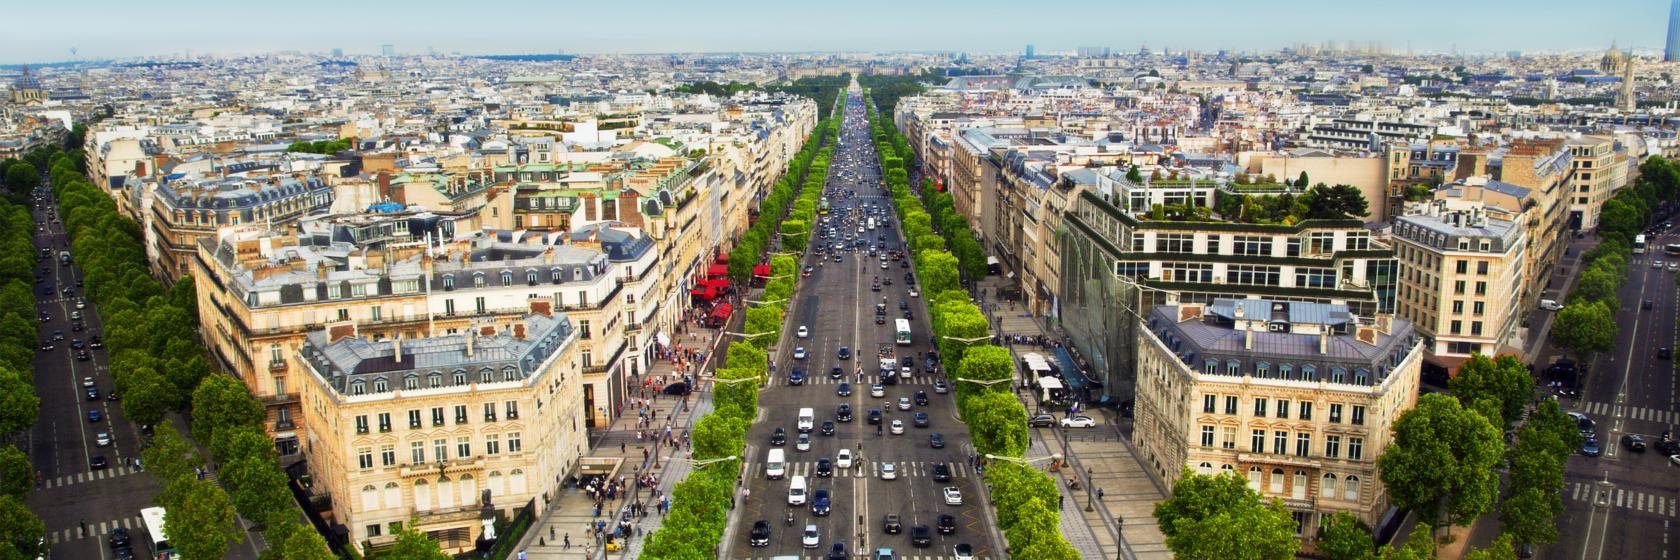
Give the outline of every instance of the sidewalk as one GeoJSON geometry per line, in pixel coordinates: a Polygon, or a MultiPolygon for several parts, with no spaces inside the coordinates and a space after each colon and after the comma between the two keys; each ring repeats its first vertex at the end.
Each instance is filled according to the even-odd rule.
{"type": "MultiPolygon", "coordinates": [[[[1085,558],[1113,558],[1118,554],[1117,542],[1123,543],[1126,558],[1170,560],[1172,556],[1152,516],[1154,504],[1167,498],[1137,459],[1121,430],[1119,417],[1108,410],[1099,408],[1080,412],[1100,419],[1096,428],[1062,432],[1064,437],[1053,437],[1061,428],[1033,429],[1029,457],[1062,454],[1070,465],[1055,478],[1066,502],[1063,512],[1061,531],[1085,558]],[[1086,486],[1077,492],[1068,487],[1068,479],[1076,479],[1086,486]],[[1095,499],[1084,488],[1103,490],[1103,498],[1095,499]],[[1084,512],[1086,503],[1094,503],[1093,512],[1084,512]]],[[[988,300],[982,303],[982,309],[992,318],[1000,336],[1020,335],[1033,336],[1049,334],[1041,322],[1022,307],[988,300]]],[[[1037,345],[1008,343],[1007,339],[1002,346],[1009,349],[1016,363],[1027,352],[1048,353],[1037,345]]],[[[988,277],[977,284],[988,294],[995,294],[1004,281],[996,277],[988,277]]],[[[1037,404],[1029,391],[1018,391],[1017,396],[1032,414],[1037,404]]]]}

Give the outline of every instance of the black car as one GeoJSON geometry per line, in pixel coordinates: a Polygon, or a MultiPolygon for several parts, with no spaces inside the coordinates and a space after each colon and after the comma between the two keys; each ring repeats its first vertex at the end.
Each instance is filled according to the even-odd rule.
{"type": "Polygon", "coordinates": [[[129,545],[131,540],[127,529],[120,527],[113,529],[108,538],[108,545],[113,548],[125,546],[129,545]]]}
{"type": "Polygon", "coordinates": [[[825,489],[814,490],[811,506],[812,514],[816,516],[826,516],[830,514],[831,502],[829,491],[825,489]]]}
{"type": "Polygon", "coordinates": [[[40,346],[40,351],[50,351],[56,348],[52,341],[48,340],[42,342],[40,346]]]}
{"type": "Polygon", "coordinates": [[[882,526],[884,532],[890,534],[897,534],[902,532],[902,524],[898,515],[888,514],[883,517],[882,526]]]}
{"type": "Polygon", "coordinates": [[[909,310],[910,306],[906,300],[901,300],[897,303],[900,310],[909,310]]]}
{"type": "Polygon", "coordinates": [[[830,551],[827,556],[827,560],[849,560],[848,553],[847,555],[845,544],[837,542],[832,544],[830,551]]]}
{"type": "Polygon", "coordinates": [[[770,444],[773,446],[781,446],[785,445],[787,436],[785,431],[783,428],[777,427],[773,432],[770,438],[770,444]]]}
{"type": "Polygon", "coordinates": [[[850,348],[846,346],[843,346],[838,349],[837,353],[838,359],[845,360],[850,359],[852,353],[850,348]]]}
{"type": "Polygon", "coordinates": [[[852,395],[852,389],[850,384],[846,382],[842,382],[837,385],[837,396],[844,397],[852,395]]]}
{"type": "Polygon", "coordinates": [[[1621,441],[1622,445],[1630,451],[1633,452],[1643,453],[1646,449],[1646,444],[1642,436],[1634,434],[1627,434],[1622,436],[1621,441]]]}
{"type": "Polygon", "coordinates": [[[86,400],[91,401],[95,401],[99,400],[100,395],[99,391],[97,387],[89,387],[85,389],[86,400]]]}
{"type": "Polygon", "coordinates": [[[833,474],[833,464],[831,459],[827,457],[822,457],[817,460],[815,471],[817,477],[831,477],[833,474]]]}
{"type": "Polygon", "coordinates": [[[934,433],[929,435],[929,448],[940,449],[945,447],[945,442],[941,433],[934,433]]]}
{"type": "Polygon", "coordinates": [[[913,423],[915,427],[921,428],[925,428],[929,426],[929,417],[927,413],[918,411],[913,414],[913,423]]]}
{"type": "Polygon", "coordinates": [[[789,377],[789,384],[797,386],[799,385],[803,385],[805,380],[805,374],[803,368],[792,368],[789,377]]]}
{"type": "Polygon", "coordinates": [[[932,477],[935,482],[945,482],[951,480],[951,468],[946,464],[941,462],[933,464],[932,473],[932,477]]]}
{"type": "Polygon", "coordinates": [[[846,403],[841,403],[836,408],[836,420],[842,422],[850,422],[852,419],[852,411],[850,405],[846,403]]]}
{"type": "Polygon", "coordinates": [[[78,350],[75,357],[77,361],[87,361],[90,359],[90,355],[84,350],[78,350]]]}
{"type": "Polygon", "coordinates": [[[908,320],[913,319],[913,312],[910,310],[903,310],[901,313],[902,318],[908,320]]]}
{"type": "Polygon", "coordinates": [[[876,313],[874,317],[875,324],[880,325],[885,323],[885,315],[882,313],[876,313]]]}
{"type": "Polygon", "coordinates": [[[93,456],[90,460],[90,468],[93,470],[102,470],[108,468],[108,461],[102,454],[97,456],[93,456]]]}
{"type": "Polygon", "coordinates": [[[930,546],[931,542],[931,529],[925,525],[916,525],[912,527],[910,534],[910,540],[912,545],[919,548],[924,548],[930,546]]]}
{"type": "Polygon", "coordinates": [[[89,347],[97,349],[103,347],[103,343],[101,335],[95,334],[89,339],[88,343],[89,347]]]}
{"type": "Polygon", "coordinates": [[[913,397],[914,401],[917,406],[927,406],[929,403],[929,398],[926,391],[918,390],[913,397]]]}
{"type": "Polygon", "coordinates": [[[954,534],[957,528],[954,520],[954,516],[947,514],[940,514],[935,525],[937,531],[941,534],[947,535],[954,534]]]}
{"type": "Polygon", "coordinates": [[[867,412],[867,423],[873,425],[880,425],[882,420],[882,414],[881,410],[872,408],[867,412]]]}
{"type": "Polygon", "coordinates": [[[836,431],[834,422],[830,421],[823,421],[820,427],[820,433],[824,436],[834,436],[836,431]]]}
{"type": "Polygon", "coordinates": [[[844,376],[844,370],[839,367],[832,367],[828,375],[832,378],[840,378],[844,376]]]}
{"type": "Polygon", "coordinates": [[[771,531],[770,524],[765,520],[759,520],[754,522],[750,534],[750,538],[749,542],[751,546],[756,547],[768,546],[770,541],[771,531]]]}

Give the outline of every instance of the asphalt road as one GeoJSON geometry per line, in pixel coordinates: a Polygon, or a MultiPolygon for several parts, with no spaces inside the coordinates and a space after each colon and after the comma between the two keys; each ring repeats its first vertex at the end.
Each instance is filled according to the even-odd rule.
{"type": "MultiPolygon", "coordinates": [[[[801,266],[814,265],[811,275],[803,280],[789,311],[791,319],[773,359],[772,382],[760,392],[760,415],[748,434],[746,480],[748,492],[725,543],[729,558],[754,558],[787,555],[822,557],[837,542],[856,558],[889,547],[901,557],[951,558],[954,544],[968,543],[979,558],[1000,557],[990,516],[979,496],[980,480],[969,463],[974,451],[963,425],[957,420],[953,395],[936,393],[933,383],[943,375],[921,371],[884,388],[884,397],[871,397],[869,385],[879,380],[878,354],[884,347],[896,357],[922,355],[933,349],[925,304],[919,297],[910,297],[904,277],[914,266],[888,259],[884,270],[880,259],[859,249],[843,251],[839,262],[830,259],[818,265],[815,251],[808,252],[801,266]],[[788,491],[793,476],[806,476],[812,493],[823,489],[831,494],[832,510],[828,516],[815,516],[810,506],[788,506],[788,491]],[[909,535],[916,524],[933,528],[940,514],[953,516],[956,532],[946,536],[934,531],[928,548],[912,547],[909,535]],[[859,458],[851,469],[834,469],[832,477],[816,477],[815,466],[821,457],[835,458],[841,449],[851,449],[859,458]],[[814,408],[816,418],[809,451],[797,451],[796,415],[801,407],[814,408]],[[765,460],[771,448],[783,449],[789,462],[786,479],[766,479],[765,460]],[[895,345],[894,324],[901,316],[900,300],[911,308],[913,345],[895,345]],[[748,534],[755,521],[768,521],[772,529],[769,546],[750,547],[748,534]],[[834,436],[820,435],[822,422],[835,420],[839,403],[850,403],[855,419],[836,423],[834,436]],[[897,398],[913,396],[925,390],[930,404],[899,411],[897,398]],[[807,524],[815,525],[820,536],[817,548],[802,547],[802,531],[807,524]],[[867,422],[868,412],[890,402],[881,431],[867,422]],[[885,515],[899,515],[904,532],[890,535],[882,529],[885,515]],[[962,505],[947,505],[941,491],[946,487],[956,487],[963,497],[962,505]],[[949,482],[935,482],[931,476],[938,462],[952,469],[949,482]],[[801,387],[789,384],[789,372],[802,367],[808,379],[801,387]],[[899,472],[896,480],[881,479],[882,465],[891,462],[899,472]],[[788,433],[785,445],[771,446],[771,434],[780,427],[788,433]],[[919,411],[929,415],[929,427],[915,427],[911,416],[919,411]],[[941,449],[930,448],[929,435],[941,433],[947,445],[941,449]],[[886,322],[875,323],[875,306],[886,302],[886,322]],[[886,426],[896,419],[904,422],[903,435],[893,435],[886,426]],[[843,361],[836,356],[840,346],[849,347],[854,356],[843,361]],[[851,384],[851,396],[838,395],[840,382],[851,384]],[[794,347],[804,347],[807,359],[793,359],[794,347]],[[874,292],[873,278],[893,280],[874,292]],[[809,338],[796,337],[800,325],[809,328],[809,338]],[[832,367],[843,369],[840,379],[829,376],[832,367]],[[791,527],[785,523],[790,511],[795,519],[791,527]]],[[[826,189],[833,208],[829,216],[840,238],[856,234],[864,202],[886,209],[877,219],[886,223],[859,236],[874,244],[881,237],[889,249],[902,248],[901,234],[881,182],[862,104],[855,99],[847,104],[841,145],[837,150],[826,189]],[[857,195],[848,199],[841,193],[849,188],[857,195]]],[[[836,242],[813,234],[812,245],[836,242]]]]}
{"type": "Polygon", "coordinates": [[[1540,551],[1543,558],[1579,560],[1680,558],[1680,544],[1674,537],[1680,513],[1680,469],[1657,451],[1654,444],[1665,430],[1675,430],[1680,418],[1680,384],[1675,381],[1675,361],[1658,357],[1659,348],[1676,348],[1676,321],[1680,314],[1676,293],[1676,273],[1666,271],[1668,261],[1680,260],[1680,255],[1664,255],[1662,245],[1680,242],[1680,235],[1666,234],[1652,241],[1646,254],[1631,256],[1628,279],[1618,293],[1619,306],[1614,313],[1621,328],[1614,350],[1595,359],[1578,402],[1564,401],[1570,410],[1587,414],[1594,422],[1604,452],[1601,457],[1572,456],[1566,467],[1564,497],[1565,513],[1559,518],[1559,542],[1540,551]],[[1649,446],[1644,453],[1632,452],[1620,442],[1627,434],[1643,435],[1649,446]],[[1652,261],[1664,261],[1664,269],[1652,269],[1652,261]],[[1652,301],[1652,310],[1641,309],[1644,300],[1652,301]]]}

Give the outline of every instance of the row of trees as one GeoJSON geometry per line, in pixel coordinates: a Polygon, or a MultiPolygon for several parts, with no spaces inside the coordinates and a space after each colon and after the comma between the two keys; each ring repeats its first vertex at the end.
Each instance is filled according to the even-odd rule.
{"type": "Polygon", "coordinates": [[[13,200],[26,200],[30,190],[40,183],[39,172],[34,164],[20,160],[0,160],[0,178],[4,179],[9,195],[0,201],[0,435],[7,441],[0,449],[0,558],[33,558],[45,552],[41,542],[46,533],[44,524],[26,505],[26,495],[32,490],[35,471],[28,457],[15,443],[19,435],[33,427],[38,417],[40,401],[36,395],[32,365],[36,341],[35,303],[32,282],[35,249],[31,243],[34,221],[26,204],[13,204],[13,200]]]}
{"type": "MultiPolygon", "coordinates": [[[[913,158],[897,129],[882,124],[873,106],[868,106],[878,151],[905,235],[916,255],[915,264],[928,305],[931,332],[949,376],[955,380],[958,407],[978,454],[1022,459],[1030,444],[1025,407],[1010,390],[1014,374],[1013,359],[1007,349],[989,344],[989,321],[961,287],[958,274],[968,263],[944,250],[948,247],[963,247],[965,238],[979,255],[979,271],[968,271],[975,279],[984,274],[984,258],[965,221],[950,208],[950,196],[924,183],[922,200],[911,194],[906,174],[913,158]],[[930,227],[936,216],[941,216],[943,236],[930,227]],[[929,201],[925,210],[919,202],[929,201]]],[[[1005,460],[991,462],[985,477],[1011,554],[1016,557],[1052,560],[1073,560],[1081,557],[1060,532],[1061,496],[1053,478],[1030,466],[1005,460]]]]}
{"type": "Polygon", "coordinates": [[[818,106],[818,118],[825,120],[831,117],[834,104],[851,79],[850,73],[843,73],[837,76],[817,76],[800,78],[791,82],[762,84],[736,82],[722,83],[707,81],[698,82],[677,86],[673,91],[684,93],[707,94],[720,97],[730,97],[739,92],[752,91],[778,92],[804,96],[815,100],[818,106]]]}
{"type": "MultiPolygon", "coordinates": [[[[1254,195],[1246,194],[1230,194],[1223,191],[1216,191],[1213,211],[1219,214],[1223,219],[1244,223],[1292,225],[1306,219],[1343,219],[1353,216],[1368,216],[1368,202],[1358,188],[1350,185],[1340,184],[1332,186],[1320,182],[1300,195],[1289,193],[1254,195]]],[[[1151,214],[1155,211],[1159,206],[1150,209],[1151,214]]],[[[1165,208],[1169,216],[1171,208],[1165,208]]]]}
{"type": "Polygon", "coordinates": [[[294,153],[305,153],[330,155],[350,149],[355,143],[355,138],[343,138],[335,140],[324,140],[311,142],[305,141],[294,142],[288,145],[287,151],[294,153]]]}
{"type": "MultiPolygon", "coordinates": [[[[734,497],[745,450],[747,432],[757,414],[759,386],[768,374],[768,351],[779,337],[786,306],[794,295],[798,278],[797,259],[780,253],[770,258],[771,275],[761,296],[765,303],[747,310],[743,329],[749,336],[727,346],[712,389],[713,411],[697,420],[691,434],[692,458],[699,466],[671,489],[672,505],[660,529],[647,536],[643,557],[679,560],[714,559],[726,527],[729,510],[735,507],[734,497]]],[[[814,197],[820,196],[822,183],[826,177],[832,148],[824,146],[836,131],[835,122],[822,121],[761,206],[760,218],[735,246],[730,264],[732,276],[744,265],[747,275],[767,248],[764,241],[777,234],[778,216],[790,215],[788,222],[779,222],[785,231],[789,222],[811,223],[815,210],[814,197]]],[[[796,244],[788,240],[787,247],[803,247],[803,238],[796,244]]]]}
{"type": "Polygon", "coordinates": [[[157,434],[144,457],[166,489],[156,501],[167,510],[172,540],[186,558],[221,558],[230,545],[239,541],[235,513],[266,527],[270,558],[332,558],[323,539],[312,529],[301,524],[271,440],[263,430],[264,410],[237,378],[210,374],[201,346],[194,339],[198,319],[193,279],[184,277],[167,290],[149,274],[139,230],[133,222],[119,214],[114,201],[86,179],[71,157],[61,154],[52,158],[50,181],[59,198],[61,215],[83,273],[85,296],[103,312],[109,367],[126,416],[137,423],[156,426],[157,434]],[[220,468],[219,484],[198,480],[195,469],[204,462],[163,418],[171,410],[191,411],[193,439],[207,445],[220,468]]]}

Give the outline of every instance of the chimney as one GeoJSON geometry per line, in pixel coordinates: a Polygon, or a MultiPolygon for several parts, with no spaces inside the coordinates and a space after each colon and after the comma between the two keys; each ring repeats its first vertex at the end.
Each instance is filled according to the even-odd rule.
{"type": "Polygon", "coordinates": [[[518,340],[523,340],[527,339],[526,332],[527,323],[523,322],[518,322],[513,324],[512,325],[512,337],[518,340]]]}
{"type": "Polygon", "coordinates": [[[1250,325],[1243,329],[1245,334],[1244,346],[1246,350],[1254,350],[1254,329],[1252,325],[1250,325]]]}
{"type": "Polygon", "coordinates": [[[393,359],[395,363],[402,363],[402,358],[401,333],[396,333],[391,340],[391,343],[393,351],[393,359]]]}
{"type": "Polygon", "coordinates": [[[463,335],[466,343],[465,348],[465,355],[469,358],[474,356],[474,343],[477,336],[476,329],[469,328],[463,335]]]}
{"type": "Polygon", "coordinates": [[[1322,327],[1319,333],[1319,350],[1320,354],[1328,354],[1328,349],[1330,337],[1329,329],[1322,327]]]}
{"type": "Polygon", "coordinates": [[[346,321],[344,322],[339,322],[328,325],[328,342],[333,343],[346,338],[354,338],[358,336],[355,322],[346,321]]]}
{"type": "Polygon", "coordinates": [[[548,317],[553,317],[553,299],[548,297],[541,297],[537,298],[532,298],[528,300],[531,314],[539,314],[548,317]]]}
{"type": "Polygon", "coordinates": [[[317,263],[316,266],[317,277],[319,280],[323,280],[327,279],[328,274],[329,270],[323,263],[317,263]]]}

